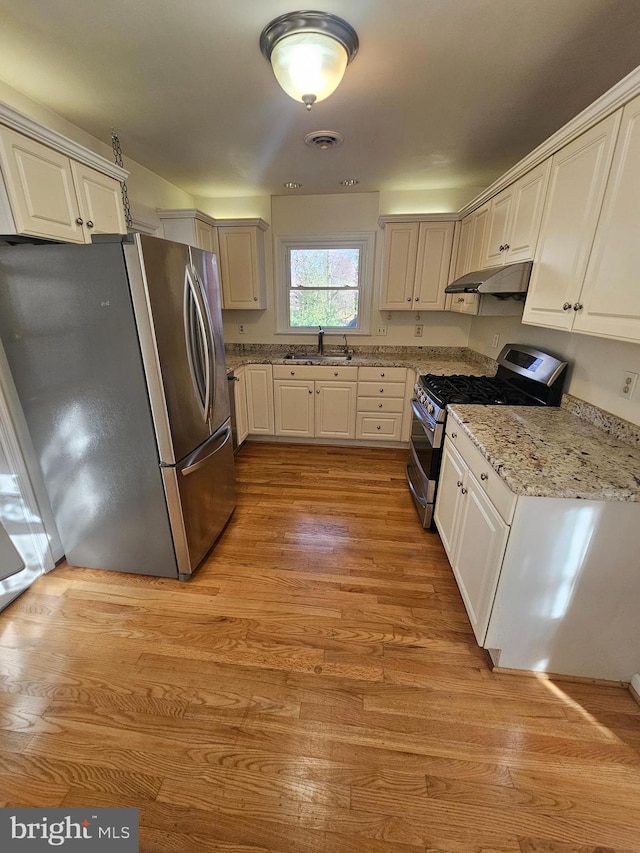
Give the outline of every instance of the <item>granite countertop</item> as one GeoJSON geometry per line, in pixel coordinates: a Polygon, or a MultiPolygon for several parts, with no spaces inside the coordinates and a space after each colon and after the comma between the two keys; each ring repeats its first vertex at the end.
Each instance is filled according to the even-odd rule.
{"type": "Polygon", "coordinates": [[[519,495],[613,501],[640,502],[640,448],[623,442],[562,408],[461,405],[449,405],[449,414],[461,427],[512,491],[519,495]]]}
{"type": "Polygon", "coordinates": [[[228,371],[247,364],[311,364],[318,365],[401,367],[417,370],[419,374],[432,373],[442,375],[464,374],[471,375],[494,375],[497,367],[496,363],[466,348],[458,347],[390,348],[386,351],[382,348],[376,351],[362,347],[362,352],[356,352],[350,360],[323,358],[321,362],[313,361],[313,353],[309,352],[309,361],[293,360],[285,358],[288,351],[304,351],[303,347],[291,347],[278,345],[270,346],[265,345],[255,347],[243,346],[241,351],[237,351],[232,346],[227,348],[225,356],[228,371]]]}

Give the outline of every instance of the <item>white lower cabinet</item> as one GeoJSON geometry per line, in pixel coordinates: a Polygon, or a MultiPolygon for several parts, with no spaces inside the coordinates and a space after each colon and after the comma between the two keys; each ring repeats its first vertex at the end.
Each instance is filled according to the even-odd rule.
{"type": "Polygon", "coordinates": [[[241,367],[234,371],[237,382],[234,395],[236,423],[237,441],[239,447],[249,435],[249,428],[246,387],[247,389],[245,367],[241,367]]]}
{"type": "Polygon", "coordinates": [[[293,366],[275,365],[274,370],[275,435],[304,438],[324,438],[355,439],[356,423],[357,367],[316,367],[307,365],[293,366]]]}
{"type": "Polygon", "coordinates": [[[399,367],[359,367],[356,431],[356,438],[368,441],[403,441],[403,424],[405,420],[407,369],[399,367]]]}
{"type": "Polygon", "coordinates": [[[640,502],[631,502],[524,496],[513,494],[465,433],[449,415],[435,513],[435,521],[479,645],[487,649],[495,665],[501,669],[531,671],[628,682],[637,670],[640,644],[640,622],[636,616],[640,586],[637,570],[637,531],[640,526],[640,502]]]}
{"type": "Polygon", "coordinates": [[[274,435],[274,404],[273,381],[273,370],[270,364],[251,364],[245,366],[247,413],[249,434],[262,435],[274,435]]]}

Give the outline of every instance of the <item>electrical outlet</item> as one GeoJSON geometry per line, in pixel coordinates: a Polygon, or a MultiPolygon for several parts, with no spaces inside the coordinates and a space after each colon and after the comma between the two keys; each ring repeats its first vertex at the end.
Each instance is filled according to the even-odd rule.
{"type": "Polygon", "coordinates": [[[423,333],[423,325],[421,324],[416,324],[414,333],[415,337],[422,337],[423,333]]]}
{"type": "Polygon", "coordinates": [[[492,348],[496,349],[497,347],[498,349],[499,341],[499,337],[500,337],[498,333],[495,333],[493,337],[492,344],[492,348]]]}
{"type": "Polygon", "coordinates": [[[245,329],[244,324],[239,324],[238,327],[238,333],[241,334],[245,334],[245,329]]]}
{"type": "Polygon", "coordinates": [[[383,324],[377,327],[376,334],[378,336],[386,336],[387,334],[387,325],[383,324]]]}
{"type": "Polygon", "coordinates": [[[619,395],[627,399],[631,398],[634,392],[638,378],[638,374],[636,373],[627,371],[622,374],[622,380],[619,389],[619,395]]]}

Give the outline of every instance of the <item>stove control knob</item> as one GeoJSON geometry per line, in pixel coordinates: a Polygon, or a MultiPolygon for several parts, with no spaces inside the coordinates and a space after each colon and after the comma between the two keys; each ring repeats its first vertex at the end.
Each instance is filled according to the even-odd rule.
{"type": "Polygon", "coordinates": [[[427,404],[426,409],[427,407],[427,411],[429,414],[433,414],[435,410],[434,406],[431,404],[427,404]]]}

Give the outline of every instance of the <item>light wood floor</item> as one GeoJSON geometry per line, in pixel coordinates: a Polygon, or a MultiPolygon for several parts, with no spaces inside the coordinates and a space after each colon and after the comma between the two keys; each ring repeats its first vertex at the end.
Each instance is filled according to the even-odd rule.
{"type": "Polygon", "coordinates": [[[626,690],[492,674],[476,644],[438,537],[420,529],[404,480],[404,452],[248,444],[237,457],[240,499],[235,515],[210,558],[189,584],[61,566],[38,582],[0,616],[0,806],[139,806],[142,851],[256,853],[608,853],[640,850],[640,710],[626,690]]]}

